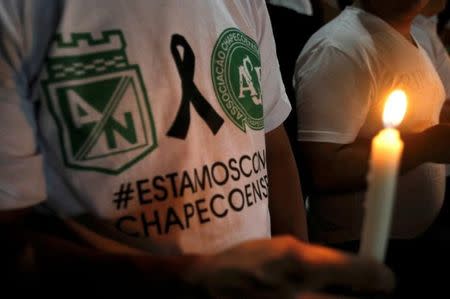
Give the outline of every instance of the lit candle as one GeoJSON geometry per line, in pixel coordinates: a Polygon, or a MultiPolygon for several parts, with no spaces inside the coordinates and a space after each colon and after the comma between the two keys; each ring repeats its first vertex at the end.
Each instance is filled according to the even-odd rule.
{"type": "Polygon", "coordinates": [[[403,144],[398,130],[394,128],[400,124],[405,114],[407,105],[407,96],[402,90],[395,90],[388,97],[384,107],[383,120],[385,127],[372,141],[368,178],[368,187],[366,195],[364,222],[363,223],[360,250],[360,255],[372,257],[380,261],[384,261],[385,254],[390,232],[392,214],[395,198],[396,185],[400,160],[403,149],[403,144]]]}

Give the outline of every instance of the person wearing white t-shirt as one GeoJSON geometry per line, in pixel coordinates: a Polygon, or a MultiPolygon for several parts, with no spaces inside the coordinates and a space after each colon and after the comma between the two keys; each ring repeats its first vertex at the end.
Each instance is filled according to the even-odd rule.
{"type": "MultiPolygon", "coordinates": [[[[352,251],[358,249],[364,212],[365,191],[371,140],[383,127],[382,114],[386,97],[393,89],[402,88],[409,96],[407,114],[399,127],[405,146],[401,164],[401,174],[398,180],[396,200],[390,238],[402,240],[414,239],[423,233],[431,224],[438,214],[444,198],[445,182],[445,163],[450,162],[450,125],[439,124],[439,116],[445,97],[445,90],[437,73],[425,50],[419,45],[411,31],[411,23],[428,1],[400,0],[364,0],[346,8],[340,15],[313,35],[298,58],[294,80],[297,99],[298,127],[298,138],[303,164],[308,174],[311,192],[309,196],[309,225],[311,240],[340,247],[350,241],[352,251]]],[[[409,265],[401,270],[409,270],[416,266],[412,258],[409,265]]],[[[388,263],[391,252],[388,248],[388,263]]],[[[403,251],[404,258],[409,255],[403,251]]]]}
{"type": "MultiPolygon", "coordinates": [[[[437,72],[441,80],[444,87],[446,100],[443,105],[440,115],[440,122],[446,123],[450,123],[450,57],[437,31],[438,20],[437,16],[445,7],[448,1],[444,0],[430,1],[428,4],[414,20],[412,28],[413,33],[418,42],[424,49],[427,53],[437,72]]],[[[450,167],[446,164],[446,186],[445,199],[439,215],[435,222],[436,224],[433,228],[432,235],[436,235],[442,238],[444,234],[448,232],[448,228],[450,225],[448,218],[450,211],[450,198],[449,194],[450,178],[450,167]]],[[[450,236],[445,237],[450,239],[450,236]]]]}
{"type": "Polygon", "coordinates": [[[280,77],[271,28],[264,1],[172,0],[150,1],[91,0],[87,1],[5,1],[0,2],[0,213],[1,266],[8,276],[1,289],[30,290],[35,294],[59,295],[61,291],[77,294],[126,295],[145,294],[150,297],[191,298],[288,298],[331,285],[353,286],[365,290],[392,289],[392,273],[378,263],[302,242],[307,240],[299,182],[286,136],[281,125],[291,109],[280,77]]]}

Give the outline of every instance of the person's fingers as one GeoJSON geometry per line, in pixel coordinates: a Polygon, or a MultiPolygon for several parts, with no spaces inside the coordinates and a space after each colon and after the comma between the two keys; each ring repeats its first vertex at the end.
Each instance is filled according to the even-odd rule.
{"type": "Polygon", "coordinates": [[[320,246],[312,246],[308,249],[303,248],[301,255],[302,262],[308,264],[308,275],[304,284],[310,283],[305,287],[311,287],[311,289],[316,289],[330,286],[347,287],[350,289],[362,292],[366,291],[370,292],[375,291],[388,292],[392,291],[395,285],[395,277],[392,271],[382,264],[372,259],[362,257],[348,254],[343,252],[320,246]]]}

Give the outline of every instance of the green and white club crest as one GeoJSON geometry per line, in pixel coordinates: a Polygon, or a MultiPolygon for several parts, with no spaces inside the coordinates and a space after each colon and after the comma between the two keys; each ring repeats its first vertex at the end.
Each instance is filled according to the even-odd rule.
{"type": "Polygon", "coordinates": [[[134,164],[157,147],[157,141],[151,109],[138,65],[130,65],[125,51],[126,45],[122,32],[117,30],[104,32],[101,38],[95,40],[90,33],[72,33],[70,41],[63,41],[61,34],[56,36],[46,67],[48,77],[42,81],[42,89],[58,128],[61,147],[66,165],[72,168],[92,170],[113,174],[117,174],[134,164]]]}
{"type": "Polygon", "coordinates": [[[257,43],[252,39],[239,30],[234,28],[229,28],[222,33],[215,45],[212,56],[211,67],[212,77],[216,95],[223,110],[238,128],[245,132],[247,126],[254,130],[260,130],[264,128],[262,96],[261,85],[261,62],[257,43]]]}

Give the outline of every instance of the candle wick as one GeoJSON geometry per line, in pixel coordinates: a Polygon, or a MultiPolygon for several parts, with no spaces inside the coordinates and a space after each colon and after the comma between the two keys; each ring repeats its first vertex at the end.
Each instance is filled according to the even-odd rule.
{"type": "Polygon", "coordinates": [[[395,122],[389,121],[385,123],[385,128],[392,129],[396,127],[396,126],[395,122]]]}

